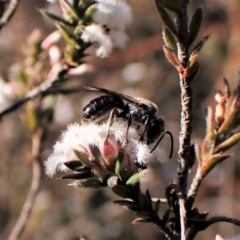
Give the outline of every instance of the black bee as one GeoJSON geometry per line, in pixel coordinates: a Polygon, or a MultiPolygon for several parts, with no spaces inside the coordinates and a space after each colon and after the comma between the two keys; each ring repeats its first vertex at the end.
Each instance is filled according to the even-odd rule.
{"type": "Polygon", "coordinates": [[[156,105],[152,102],[146,99],[142,98],[133,98],[127,95],[120,93],[107,89],[89,86],[84,87],[88,91],[96,92],[106,94],[92,100],[84,107],[83,112],[81,117],[82,123],[97,122],[101,121],[107,117],[109,118],[109,129],[113,122],[114,118],[122,119],[128,122],[127,133],[130,126],[134,127],[138,131],[140,138],[139,140],[145,142],[149,145],[155,142],[157,142],[151,151],[153,152],[166,133],[170,136],[171,140],[171,149],[169,158],[173,157],[172,156],[173,150],[173,138],[171,132],[165,130],[165,126],[164,122],[162,118],[158,117],[158,109],[156,105]]]}

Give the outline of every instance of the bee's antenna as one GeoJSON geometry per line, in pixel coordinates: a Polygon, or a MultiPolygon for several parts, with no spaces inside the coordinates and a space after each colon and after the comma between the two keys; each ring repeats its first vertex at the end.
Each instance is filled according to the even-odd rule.
{"type": "Polygon", "coordinates": [[[171,132],[167,130],[164,130],[163,133],[153,148],[150,153],[152,153],[156,148],[161,141],[165,135],[166,134],[168,134],[170,137],[171,142],[171,146],[169,158],[170,159],[172,158],[174,145],[173,136],[171,132]]]}

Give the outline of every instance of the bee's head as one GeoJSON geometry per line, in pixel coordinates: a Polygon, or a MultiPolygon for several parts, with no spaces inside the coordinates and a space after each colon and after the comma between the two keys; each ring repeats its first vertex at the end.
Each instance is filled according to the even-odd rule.
{"type": "Polygon", "coordinates": [[[149,143],[151,143],[155,141],[161,134],[165,129],[165,124],[162,118],[153,118],[149,121],[147,129],[147,137],[149,141],[149,143]]]}

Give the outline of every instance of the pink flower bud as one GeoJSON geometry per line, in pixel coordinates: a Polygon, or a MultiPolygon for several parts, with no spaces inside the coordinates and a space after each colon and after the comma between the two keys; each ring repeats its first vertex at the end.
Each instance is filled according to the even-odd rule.
{"type": "Polygon", "coordinates": [[[52,45],[57,43],[61,39],[61,35],[59,31],[57,30],[53,32],[45,38],[46,39],[42,41],[41,48],[44,50],[49,49],[52,45]]]}
{"type": "Polygon", "coordinates": [[[57,63],[61,60],[61,52],[59,48],[60,47],[58,47],[55,45],[54,45],[50,47],[49,52],[50,63],[51,65],[52,66],[57,63]]]}
{"type": "Polygon", "coordinates": [[[112,144],[109,140],[103,142],[102,150],[102,154],[104,158],[106,165],[111,165],[111,160],[115,160],[118,157],[121,145],[119,141],[115,142],[115,144],[112,140],[112,144]]]}

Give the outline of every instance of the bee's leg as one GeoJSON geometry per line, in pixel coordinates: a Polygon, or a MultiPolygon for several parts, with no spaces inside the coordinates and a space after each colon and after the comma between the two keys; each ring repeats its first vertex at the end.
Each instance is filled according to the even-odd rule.
{"type": "Polygon", "coordinates": [[[153,148],[150,153],[152,153],[156,148],[161,141],[165,135],[166,134],[168,134],[170,137],[171,142],[171,146],[169,158],[170,160],[172,157],[174,145],[172,133],[166,130],[164,130],[163,133],[158,140],[153,148]]]}
{"type": "Polygon", "coordinates": [[[117,109],[115,107],[110,113],[109,119],[108,122],[108,128],[106,137],[105,141],[107,141],[109,137],[110,132],[110,128],[112,125],[115,117],[118,117],[119,113],[117,109]]]}
{"type": "Polygon", "coordinates": [[[145,121],[143,123],[145,126],[144,130],[139,140],[140,141],[142,142],[144,139],[144,135],[146,132],[148,126],[149,120],[149,115],[146,115],[141,119],[145,121]]]}
{"type": "Polygon", "coordinates": [[[126,131],[126,135],[124,136],[126,136],[125,143],[127,144],[129,142],[128,139],[128,135],[129,129],[132,123],[132,116],[129,112],[129,114],[127,114],[127,118],[128,122],[126,131]]]}

